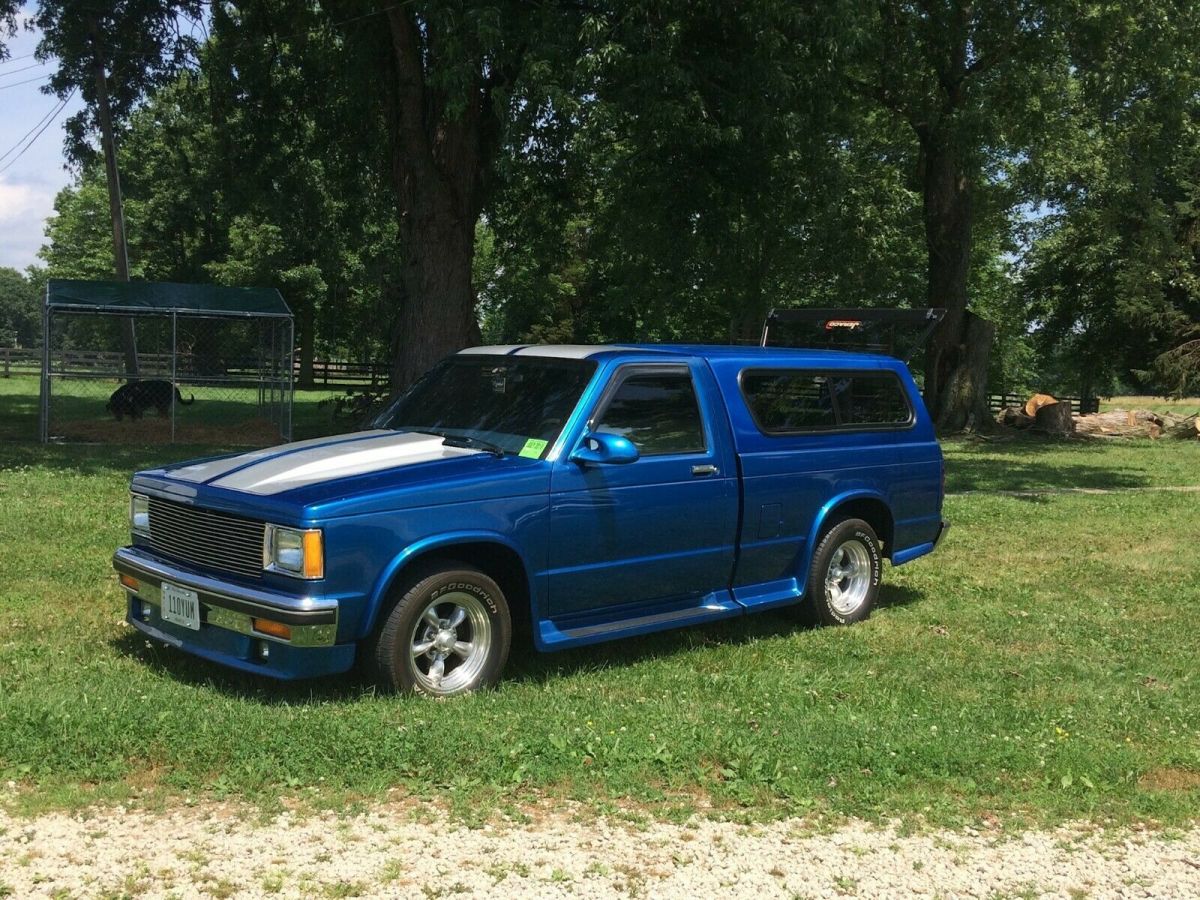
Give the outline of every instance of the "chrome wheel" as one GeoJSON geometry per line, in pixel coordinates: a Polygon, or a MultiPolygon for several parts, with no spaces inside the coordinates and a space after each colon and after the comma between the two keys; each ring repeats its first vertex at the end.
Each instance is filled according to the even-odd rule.
{"type": "Polygon", "coordinates": [[[850,616],[865,602],[871,585],[872,573],[871,558],[866,547],[858,540],[851,539],[839,545],[830,558],[825,578],[826,597],[830,607],[842,616],[850,616]]]}
{"type": "Polygon", "coordinates": [[[470,689],[477,681],[486,664],[492,646],[492,624],[483,603],[470,593],[452,592],[440,596],[428,605],[417,620],[410,641],[410,662],[413,675],[420,689],[430,694],[447,695],[470,689]]]}

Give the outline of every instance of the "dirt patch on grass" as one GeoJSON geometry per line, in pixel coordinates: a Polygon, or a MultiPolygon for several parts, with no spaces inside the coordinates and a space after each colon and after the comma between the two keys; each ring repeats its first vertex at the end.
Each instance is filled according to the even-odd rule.
{"type": "Polygon", "coordinates": [[[1184,792],[1200,789],[1200,772],[1186,769],[1171,767],[1161,767],[1146,772],[1138,779],[1138,786],[1145,790],[1168,792],[1184,792]]]}

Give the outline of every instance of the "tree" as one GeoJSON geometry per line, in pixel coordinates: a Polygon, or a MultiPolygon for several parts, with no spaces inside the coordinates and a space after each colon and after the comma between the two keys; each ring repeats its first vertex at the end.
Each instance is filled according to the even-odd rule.
{"type": "Polygon", "coordinates": [[[1003,167],[1041,139],[1047,113],[1058,103],[1071,64],[1065,26],[1073,17],[1070,5],[1013,0],[979,4],[968,0],[882,0],[876,5],[859,7],[860,17],[849,26],[857,38],[847,46],[852,55],[843,63],[850,83],[860,94],[892,112],[910,127],[918,148],[917,162],[927,254],[927,304],[947,308],[946,316],[932,338],[925,369],[924,398],[939,428],[954,430],[986,417],[986,370],[993,328],[970,310],[969,286],[976,204],[980,190],[1003,179],[1003,167]]]}
{"type": "Polygon", "coordinates": [[[38,289],[21,273],[13,268],[0,267],[0,346],[32,347],[39,345],[41,334],[40,307],[38,289]]]}
{"type": "MultiPolygon", "coordinates": [[[[374,103],[349,89],[337,105],[318,102],[343,67],[337,40],[316,21],[298,37],[256,31],[260,23],[224,18],[216,11],[211,39],[199,52],[198,66],[159,88],[128,116],[118,152],[133,278],[279,287],[296,315],[301,385],[312,377],[314,353],[371,362],[386,355],[387,341],[377,337],[388,318],[381,297],[387,284],[396,280],[395,214],[390,191],[365,169],[356,145],[382,142],[345,139],[363,125],[362,109],[374,103]]],[[[85,162],[73,186],[59,193],[41,255],[53,277],[105,278],[111,270],[110,234],[107,230],[105,178],[100,158],[85,162]]]]}
{"type": "Polygon", "coordinates": [[[21,5],[20,0],[0,0],[0,61],[7,59],[9,55],[6,43],[3,39],[15,36],[17,29],[17,16],[21,5]]]}
{"type": "Polygon", "coordinates": [[[557,69],[572,59],[580,12],[570,4],[534,4],[513,0],[497,2],[415,3],[376,6],[372,13],[383,16],[384,30],[373,17],[365,20],[360,4],[323,0],[323,5],[333,21],[355,18],[344,27],[351,56],[382,102],[390,135],[390,171],[396,203],[403,258],[399,310],[393,338],[392,390],[402,390],[441,357],[479,339],[472,275],[476,224],[485,205],[502,142],[514,139],[547,109],[547,90],[557,69]]]}
{"type": "Polygon", "coordinates": [[[813,7],[764,1],[734,5],[657,1],[627,4],[585,25],[585,55],[574,91],[575,105],[557,103],[558,119],[541,118],[531,140],[506,147],[499,167],[504,179],[488,205],[479,282],[484,297],[486,337],[503,342],[534,340],[757,340],[766,312],[775,305],[918,305],[922,296],[919,200],[911,185],[910,143],[900,124],[882,113],[844,102],[820,15],[813,7]]]}
{"type": "Polygon", "coordinates": [[[1194,51],[1200,43],[1200,25],[1193,16],[1173,16],[1172,5],[1149,2],[1128,8],[1112,7],[1089,18],[1076,41],[1069,101],[1052,124],[1057,140],[1029,160],[1024,177],[1030,180],[1030,193],[1045,198],[1044,213],[1029,224],[1030,245],[1023,264],[1022,284],[1041,353],[1086,393],[1105,393],[1125,384],[1146,391],[1179,390],[1187,381],[1189,356],[1184,342],[1200,324],[1200,63],[1194,51]]]}
{"type": "MultiPolygon", "coordinates": [[[[47,90],[64,100],[79,90],[87,106],[67,121],[67,154],[77,162],[89,158],[93,152],[87,136],[99,132],[105,168],[112,233],[113,267],[117,281],[128,281],[130,275],[120,181],[117,165],[116,129],[149,90],[174,75],[194,46],[194,41],[178,31],[178,16],[200,17],[201,0],[127,0],[104,7],[85,0],[40,0],[34,23],[43,33],[36,53],[40,62],[56,57],[60,66],[51,77],[47,90]]],[[[133,318],[121,319],[126,372],[136,376],[138,368],[133,318]]]]}

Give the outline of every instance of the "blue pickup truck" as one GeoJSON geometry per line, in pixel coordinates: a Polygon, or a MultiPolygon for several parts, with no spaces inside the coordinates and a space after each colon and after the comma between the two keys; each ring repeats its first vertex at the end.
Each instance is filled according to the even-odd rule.
{"type": "Polygon", "coordinates": [[[389,407],[367,431],[174,465],[135,474],[130,494],[131,545],[117,550],[113,563],[128,595],[128,622],[150,637],[226,666],[287,679],[346,671],[358,661],[383,688],[443,697],[488,686],[500,677],[516,633],[544,652],[792,605],[820,624],[849,624],[867,618],[877,597],[883,557],[900,566],[935,549],[942,532],[943,457],[916,386],[903,363],[880,355],[754,347],[624,345],[620,346],[491,346],[468,349],[441,362],[389,407]]]}

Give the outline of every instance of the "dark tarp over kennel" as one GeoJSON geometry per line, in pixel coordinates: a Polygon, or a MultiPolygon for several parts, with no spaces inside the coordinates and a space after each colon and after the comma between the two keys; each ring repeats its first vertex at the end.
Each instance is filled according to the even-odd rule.
{"type": "Polygon", "coordinates": [[[291,439],[294,317],[277,289],[154,282],[118,282],[53,279],[48,283],[43,311],[43,354],[41,380],[41,439],[61,438],[90,440],[185,441],[200,443],[258,443],[291,439]],[[105,407],[111,394],[123,385],[142,380],[168,381],[198,402],[181,411],[171,402],[168,416],[158,418],[154,411],[131,422],[116,422],[105,407]]]}

